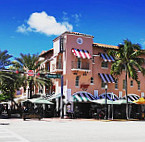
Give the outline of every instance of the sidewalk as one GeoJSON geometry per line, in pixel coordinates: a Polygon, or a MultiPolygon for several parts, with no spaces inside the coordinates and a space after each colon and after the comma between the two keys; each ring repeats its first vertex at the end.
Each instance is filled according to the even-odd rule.
{"type": "Polygon", "coordinates": [[[112,119],[114,120],[110,119],[106,120],[102,119],[84,119],[80,118],[74,119],[70,119],[66,118],[68,119],[64,118],[65,119],[57,118],[44,118],[40,121],[96,121],[105,122],[118,121],[145,121],[145,120],[133,119],[128,119],[130,120],[124,119],[112,119]]]}
{"type": "MultiPolygon", "coordinates": [[[[66,118],[68,119],[64,118],[65,119],[57,118],[44,118],[40,120],[39,120],[35,118],[31,119],[26,119],[26,121],[41,121],[39,122],[43,121],[56,122],[64,122],[79,121],[93,121],[104,122],[108,122],[117,121],[115,122],[119,121],[117,122],[127,121],[125,122],[130,121],[145,121],[145,120],[133,119],[128,119],[130,120],[124,119],[112,119],[114,120],[110,119],[106,120],[102,119],[86,119],[80,118],[74,119],[70,119],[66,118]]],[[[10,122],[13,121],[23,121],[23,119],[11,118],[9,119],[0,119],[0,125],[10,125],[10,122]]]]}

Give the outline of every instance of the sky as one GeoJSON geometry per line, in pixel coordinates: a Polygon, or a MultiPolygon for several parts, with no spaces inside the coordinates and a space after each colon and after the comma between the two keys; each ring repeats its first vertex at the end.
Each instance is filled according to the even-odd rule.
{"type": "Polygon", "coordinates": [[[80,32],[81,33],[92,35],[94,36],[94,43],[100,43],[112,45],[117,45],[123,42],[124,39],[128,39],[135,43],[141,44],[142,48],[145,49],[145,0],[91,0],[87,1],[83,0],[0,0],[0,50],[8,50],[8,53],[15,57],[19,57],[20,53],[27,54],[40,54],[44,50],[48,50],[53,47],[53,42],[51,41],[62,33],[66,31],[80,32]]]}

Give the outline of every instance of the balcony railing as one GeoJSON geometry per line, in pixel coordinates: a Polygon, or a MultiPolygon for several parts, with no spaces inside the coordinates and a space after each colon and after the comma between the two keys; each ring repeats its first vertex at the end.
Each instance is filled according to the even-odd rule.
{"type": "Polygon", "coordinates": [[[89,63],[87,62],[78,62],[72,61],[72,64],[71,69],[74,70],[89,70],[89,63]]]}
{"type": "Polygon", "coordinates": [[[50,72],[62,72],[63,70],[63,64],[60,62],[56,62],[56,64],[52,64],[52,70],[51,68],[50,72]]]}
{"type": "Polygon", "coordinates": [[[63,69],[63,66],[61,62],[57,62],[56,65],[56,69],[63,69]]]}

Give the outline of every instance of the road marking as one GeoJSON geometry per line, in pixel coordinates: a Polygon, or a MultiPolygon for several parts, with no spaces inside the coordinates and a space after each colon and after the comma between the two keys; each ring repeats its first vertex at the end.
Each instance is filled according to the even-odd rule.
{"type": "Polygon", "coordinates": [[[31,142],[29,141],[17,134],[11,131],[0,126],[0,142],[31,142]]]}

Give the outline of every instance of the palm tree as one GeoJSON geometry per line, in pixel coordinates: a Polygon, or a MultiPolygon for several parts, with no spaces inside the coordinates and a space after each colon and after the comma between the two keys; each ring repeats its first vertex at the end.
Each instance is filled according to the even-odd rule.
{"type": "Polygon", "coordinates": [[[133,79],[134,80],[138,82],[138,70],[140,70],[144,75],[144,70],[145,70],[142,66],[145,61],[145,59],[141,58],[141,55],[145,53],[142,49],[141,51],[141,46],[138,44],[132,44],[131,41],[127,40],[124,40],[124,43],[118,45],[119,49],[115,51],[110,51],[110,55],[111,53],[115,58],[115,62],[112,64],[111,69],[111,74],[113,74],[115,78],[116,77],[119,75],[125,70],[125,92],[127,104],[126,107],[126,116],[128,120],[129,118],[128,100],[127,93],[128,95],[127,82],[128,81],[127,79],[128,77],[133,79]]]}
{"type": "Polygon", "coordinates": [[[39,56],[35,54],[32,55],[28,54],[26,55],[21,53],[20,56],[21,56],[20,58],[16,58],[16,60],[17,61],[13,62],[15,67],[18,68],[19,68],[20,72],[21,71],[27,72],[29,70],[33,70],[35,73],[35,75],[33,76],[29,76],[26,78],[27,82],[28,87],[29,85],[29,89],[28,89],[30,94],[29,95],[30,98],[32,98],[33,85],[34,87],[36,84],[39,85],[43,85],[45,84],[49,86],[51,85],[51,83],[50,79],[45,78],[45,76],[36,76],[36,74],[39,70],[38,70],[40,66],[41,62],[39,60],[39,56]]]}
{"type": "Polygon", "coordinates": [[[10,100],[14,102],[17,105],[14,100],[14,96],[16,89],[20,88],[21,86],[20,81],[21,83],[22,78],[20,78],[20,76],[15,74],[12,70],[9,69],[11,69],[10,66],[12,63],[10,59],[11,59],[12,55],[9,55],[7,50],[1,51],[0,49],[0,91],[1,89],[0,100],[2,101],[6,100],[10,100]]]}
{"type": "Polygon", "coordinates": [[[1,51],[0,49],[0,69],[4,69],[8,66],[12,64],[11,63],[10,59],[12,56],[13,55],[9,55],[7,50],[1,51]]]}
{"type": "Polygon", "coordinates": [[[2,70],[6,69],[10,64],[11,66],[11,60],[9,59],[13,56],[7,53],[9,52],[7,50],[1,51],[0,49],[0,80],[7,78],[8,79],[12,79],[10,76],[9,72],[3,72],[2,70]]]}
{"type": "Polygon", "coordinates": [[[0,49],[0,83],[1,97],[0,96],[1,100],[9,99],[7,98],[11,97],[4,91],[8,88],[4,87],[6,88],[3,87],[9,82],[13,80],[13,77],[10,72],[7,71],[9,70],[5,69],[10,65],[11,65],[11,61],[10,59],[12,56],[8,54],[8,51],[7,50],[1,51],[0,49]]]}

